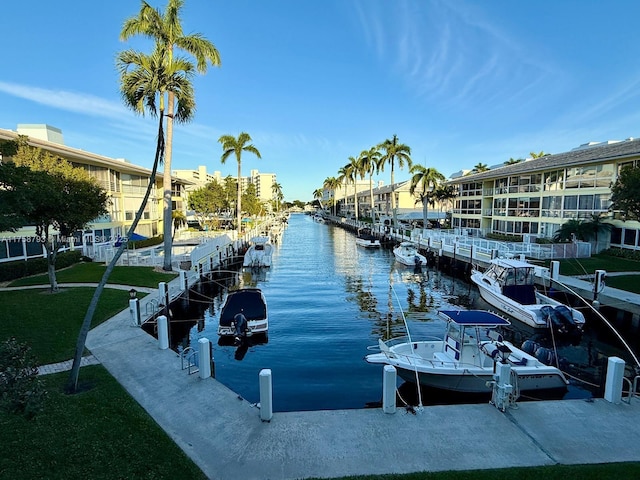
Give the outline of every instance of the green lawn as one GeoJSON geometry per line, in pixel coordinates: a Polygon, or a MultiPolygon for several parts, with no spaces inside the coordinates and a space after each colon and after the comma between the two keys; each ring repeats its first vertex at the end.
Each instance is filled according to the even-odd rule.
{"type": "Polygon", "coordinates": [[[52,480],[93,479],[206,479],[200,470],[130,396],[101,365],[82,368],[81,383],[92,387],[74,396],[62,393],[68,375],[63,373],[41,377],[49,393],[44,413],[31,420],[0,412],[0,429],[2,433],[0,444],[0,479],[34,479],[39,478],[52,480]]]}
{"type": "MultiPolygon", "coordinates": [[[[640,272],[640,262],[628,259],[603,254],[599,254],[586,259],[560,259],[560,274],[569,276],[578,275],[593,274],[598,268],[609,272],[627,272],[636,271],[640,272]]],[[[549,267],[550,261],[546,261],[545,266],[549,267]]]]}
{"type": "MultiPolygon", "coordinates": [[[[173,272],[164,273],[156,271],[151,267],[138,266],[124,267],[120,267],[116,266],[109,277],[108,283],[156,288],[160,282],[169,282],[179,274],[173,272]]],[[[79,263],[69,268],[57,271],[56,276],[58,283],[99,283],[106,268],[105,264],[89,262],[87,263],[79,263]]],[[[49,284],[48,275],[44,274],[16,280],[12,282],[9,286],[40,285],[49,284]]]]}
{"type": "MultiPolygon", "coordinates": [[[[95,288],[64,288],[54,295],[47,290],[31,290],[0,292],[0,341],[13,336],[21,342],[28,342],[40,364],[55,363],[73,358],[77,336],[95,288]]],[[[129,294],[125,291],[110,289],[105,289],[98,304],[92,326],[96,326],[124,309],[128,308],[129,294]]]]}

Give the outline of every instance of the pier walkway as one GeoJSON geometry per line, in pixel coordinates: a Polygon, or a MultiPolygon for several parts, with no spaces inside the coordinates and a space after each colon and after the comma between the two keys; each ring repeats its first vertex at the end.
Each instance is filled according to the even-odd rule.
{"type": "MultiPolygon", "coordinates": [[[[504,468],[523,466],[640,461],[640,429],[634,428],[640,421],[640,399],[634,397],[630,403],[612,404],[602,399],[523,402],[503,413],[488,404],[425,407],[415,415],[399,408],[395,414],[384,414],[382,409],[343,410],[275,413],[270,423],[261,422],[258,407],[245,400],[214,379],[188,375],[175,351],[160,350],[155,339],[131,323],[129,309],[124,311],[89,332],[87,346],[92,353],[202,470],[208,477],[221,480],[250,479],[287,479],[428,471],[504,468]]],[[[263,366],[272,369],[274,377],[278,375],[278,364],[263,366]]]]}

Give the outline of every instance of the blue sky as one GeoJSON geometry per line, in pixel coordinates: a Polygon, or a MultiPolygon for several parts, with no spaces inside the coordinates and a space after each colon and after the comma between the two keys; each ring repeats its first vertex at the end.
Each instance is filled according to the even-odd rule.
{"type": "MultiPolygon", "coordinates": [[[[243,175],[251,169],[276,174],[286,199],[311,200],[313,191],[352,157],[394,135],[411,148],[413,161],[437,169],[446,176],[479,163],[494,165],[535,152],[560,153],[590,141],[618,140],[640,136],[640,31],[637,27],[640,3],[635,0],[441,1],[419,0],[186,0],[182,16],[185,33],[201,33],[216,45],[221,54],[222,65],[194,78],[197,108],[193,122],[175,128],[173,168],[194,169],[199,165],[235,176],[237,167],[233,160],[221,165],[219,135],[248,132],[262,155],[260,161],[248,153],[242,161],[243,175]]],[[[134,115],[121,103],[115,55],[128,47],[149,51],[149,44],[141,40],[119,42],[123,20],[139,12],[139,0],[35,2],[28,0],[2,5],[3,67],[0,76],[0,128],[15,130],[18,123],[44,123],[61,128],[67,145],[151,168],[154,150],[155,120],[134,115]]],[[[151,5],[164,10],[165,0],[148,0],[151,5]]],[[[408,171],[399,170],[395,180],[409,179],[408,171]]],[[[389,184],[389,168],[377,178],[389,184]]]]}

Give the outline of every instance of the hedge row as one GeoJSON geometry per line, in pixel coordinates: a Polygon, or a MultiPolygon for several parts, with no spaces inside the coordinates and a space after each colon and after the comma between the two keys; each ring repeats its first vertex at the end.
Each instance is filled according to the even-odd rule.
{"type": "Polygon", "coordinates": [[[640,261],[640,251],[628,249],[619,248],[615,247],[612,247],[602,252],[602,254],[608,255],[612,256],[631,260],[640,261]]]}
{"type": "MultiPolygon", "coordinates": [[[[46,273],[48,270],[47,258],[34,258],[32,259],[15,261],[4,263],[0,263],[0,282],[11,281],[16,279],[38,274],[46,273]]],[[[63,252],[58,253],[56,260],[56,269],[60,269],[68,267],[80,261],[82,257],[82,253],[78,250],[63,252]]]]}

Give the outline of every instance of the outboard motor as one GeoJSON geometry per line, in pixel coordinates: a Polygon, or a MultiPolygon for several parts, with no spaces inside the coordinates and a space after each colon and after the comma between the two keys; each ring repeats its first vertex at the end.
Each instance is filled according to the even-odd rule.
{"type": "Polygon", "coordinates": [[[563,305],[559,305],[555,307],[554,311],[557,317],[569,327],[575,327],[575,322],[571,310],[567,306],[563,305]]]}
{"type": "Polygon", "coordinates": [[[522,345],[521,347],[523,351],[533,356],[535,356],[536,351],[540,348],[540,345],[536,342],[532,340],[526,340],[522,345]]]}
{"type": "Polygon", "coordinates": [[[235,334],[238,341],[242,338],[246,336],[247,330],[247,320],[243,313],[242,309],[239,313],[234,316],[235,334]]]}
{"type": "Polygon", "coordinates": [[[535,353],[535,357],[541,362],[547,365],[556,365],[556,356],[553,350],[549,349],[545,347],[539,347],[535,353]]]}

